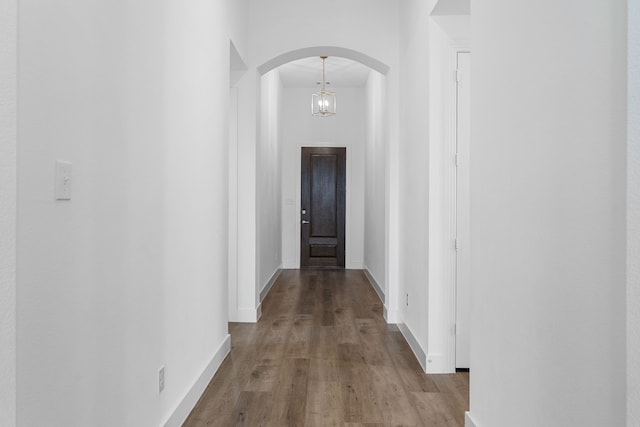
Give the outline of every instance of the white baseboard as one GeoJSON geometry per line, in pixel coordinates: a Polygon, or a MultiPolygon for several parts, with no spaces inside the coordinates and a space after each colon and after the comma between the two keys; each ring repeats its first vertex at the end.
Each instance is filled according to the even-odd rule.
{"type": "Polygon", "coordinates": [[[237,314],[236,322],[241,323],[253,323],[257,322],[260,316],[261,312],[261,304],[254,308],[239,308],[237,314]]]}
{"type": "Polygon", "coordinates": [[[417,340],[410,330],[406,324],[401,322],[402,323],[398,323],[398,327],[401,332],[405,338],[421,366],[426,373],[427,362],[427,358],[425,353],[419,344],[417,340]]]}
{"type": "Polygon", "coordinates": [[[262,302],[273,286],[282,272],[282,268],[278,268],[274,273],[267,283],[265,284],[260,292],[260,301],[262,302]]]}
{"type": "Polygon", "coordinates": [[[278,268],[274,273],[267,283],[263,286],[259,296],[260,298],[260,303],[254,308],[244,308],[240,307],[237,311],[237,318],[233,321],[240,323],[253,323],[257,322],[260,318],[262,313],[261,308],[261,303],[273,286],[282,272],[283,268],[278,268]]]}
{"type": "Polygon", "coordinates": [[[427,355],[427,361],[426,374],[444,374],[455,373],[455,368],[450,366],[449,361],[445,358],[444,354],[438,353],[431,353],[427,355]]]}
{"type": "Polygon", "coordinates": [[[465,414],[465,422],[464,427],[479,427],[479,426],[472,418],[469,411],[466,411],[465,414]]]}
{"type": "Polygon", "coordinates": [[[383,308],[383,315],[388,324],[397,324],[401,323],[399,313],[399,311],[394,309],[395,310],[389,310],[386,304],[383,308]]]}
{"type": "Polygon", "coordinates": [[[207,386],[230,351],[231,347],[230,335],[227,335],[202,373],[163,426],[168,427],[180,427],[184,422],[200,398],[207,386]]]}
{"type": "Polygon", "coordinates": [[[292,260],[283,260],[281,269],[300,269],[300,263],[298,259],[298,261],[292,260]]]}
{"type": "Polygon", "coordinates": [[[363,270],[365,275],[371,284],[383,304],[385,303],[385,295],[380,285],[379,284],[367,268],[365,267],[363,270]]]}

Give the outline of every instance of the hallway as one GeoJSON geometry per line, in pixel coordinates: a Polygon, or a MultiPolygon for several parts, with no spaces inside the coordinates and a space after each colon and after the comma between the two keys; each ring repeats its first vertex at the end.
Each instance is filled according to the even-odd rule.
{"type": "Polygon", "coordinates": [[[0,427],[178,427],[186,425],[349,425],[460,425],[464,414],[466,427],[639,427],[640,411],[640,1],[420,0],[357,0],[317,3],[292,0],[151,1],[0,0],[0,427]],[[281,270],[299,268],[302,219],[301,148],[346,147],[345,272],[286,271],[265,301],[265,294],[281,270]],[[455,375],[456,339],[467,331],[456,301],[469,307],[469,375],[455,375]],[[335,117],[313,117],[309,104],[325,79],[339,103],[335,117]],[[370,68],[368,77],[353,83],[351,66],[331,68],[339,57],[370,68]],[[305,79],[287,78],[286,65],[305,66],[305,79]],[[458,200],[455,189],[468,182],[468,210],[458,200]],[[458,280],[467,277],[470,291],[458,299],[458,280]],[[469,107],[469,121],[458,120],[461,104],[469,107]],[[474,55],[468,68],[456,52],[474,55]],[[320,55],[329,57],[324,77],[320,55]],[[461,102],[466,81],[470,99],[461,102]]]}
{"type": "Polygon", "coordinates": [[[284,270],[263,303],[263,315],[257,324],[230,323],[232,349],[186,422],[186,427],[243,425],[250,426],[325,426],[398,425],[460,426],[464,424],[464,411],[468,409],[469,374],[439,375],[425,375],[396,325],[387,325],[382,316],[382,304],[363,273],[357,270],[284,270]]]}

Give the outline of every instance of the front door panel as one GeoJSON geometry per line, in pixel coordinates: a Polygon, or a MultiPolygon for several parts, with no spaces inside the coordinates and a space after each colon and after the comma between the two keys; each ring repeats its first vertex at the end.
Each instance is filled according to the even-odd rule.
{"type": "Polygon", "coordinates": [[[302,147],[301,178],[301,267],[345,267],[345,208],[346,148],[332,148],[302,147]]]}

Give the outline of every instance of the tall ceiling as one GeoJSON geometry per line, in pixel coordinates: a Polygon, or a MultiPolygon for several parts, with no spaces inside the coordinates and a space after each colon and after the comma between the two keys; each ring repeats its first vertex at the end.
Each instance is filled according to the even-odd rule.
{"type": "MultiPolygon", "coordinates": [[[[325,73],[328,89],[335,87],[361,87],[365,86],[371,69],[363,64],[349,59],[338,57],[330,57],[326,59],[325,68],[325,73]]],[[[287,63],[278,68],[281,80],[284,87],[299,88],[310,88],[320,86],[322,79],[322,60],[318,57],[309,57],[287,63]]]]}

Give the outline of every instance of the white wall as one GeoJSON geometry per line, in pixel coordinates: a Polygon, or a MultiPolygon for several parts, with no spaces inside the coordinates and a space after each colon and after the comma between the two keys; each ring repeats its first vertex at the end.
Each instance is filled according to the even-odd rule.
{"type": "Polygon", "coordinates": [[[430,7],[429,2],[413,0],[401,3],[401,17],[403,21],[400,46],[401,64],[400,132],[399,157],[400,166],[399,189],[400,232],[400,262],[399,266],[401,287],[399,291],[401,319],[422,349],[426,349],[428,334],[427,309],[428,305],[429,239],[429,136],[430,123],[429,114],[430,109],[429,100],[429,15],[430,7]]]}
{"type": "Polygon", "coordinates": [[[278,70],[274,70],[261,77],[261,94],[260,103],[261,107],[260,138],[257,145],[257,160],[256,164],[257,172],[257,220],[258,273],[257,280],[258,286],[256,299],[259,303],[259,293],[266,285],[282,264],[282,209],[281,205],[282,195],[282,187],[283,115],[283,89],[278,70]]]}
{"type": "Polygon", "coordinates": [[[471,206],[473,294],[471,360],[471,415],[477,426],[619,426],[625,423],[625,218],[626,36],[625,1],[568,1],[488,0],[473,3],[473,60],[471,206]]]}
{"type": "Polygon", "coordinates": [[[284,268],[300,268],[300,237],[301,147],[346,147],[346,179],[345,260],[346,268],[363,269],[364,251],[364,150],[365,128],[365,88],[335,88],[338,99],[338,115],[330,117],[320,117],[312,116],[310,110],[310,96],[317,88],[285,88],[283,117],[284,129],[283,139],[282,226],[283,262],[284,268]]]}
{"type": "Polygon", "coordinates": [[[244,58],[247,54],[248,48],[248,26],[249,0],[243,0],[237,1],[229,0],[225,0],[224,4],[226,9],[226,30],[228,33],[228,38],[230,39],[239,55],[244,58]]]}
{"type": "Polygon", "coordinates": [[[228,213],[228,307],[229,321],[238,321],[238,277],[240,273],[238,264],[239,234],[238,210],[239,206],[238,182],[239,178],[238,162],[239,146],[238,142],[240,129],[238,120],[239,112],[239,102],[240,98],[238,84],[241,78],[246,75],[247,67],[241,52],[246,54],[247,34],[247,25],[248,1],[242,1],[235,4],[229,20],[231,28],[231,40],[229,48],[230,52],[229,130],[228,170],[229,176],[228,182],[229,186],[228,213]]]}
{"type": "Polygon", "coordinates": [[[379,287],[384,296],[386,309],[386,297],[388,293],[386,266],[386,207],[387,203],[386,192],[386,161],[388,149],[388,140],[386,136],[386,78],[381,74],[372,70],[369,74],[366,89],[366,134],[365,151],[364,226],[364,267],[379,287]]]}
{"type": "Polygon", "coordinates": [[[249,52],[253,65],[258,66],[281,54],[301,48],[313,46],[342,46],[367,54],[390,66],[395,66],[397,59],[397,19],[398,15],[397,4],[384,0],[354,0],[347,2],[332,1],[323,5],[323,13],[327,16],[331,16],[331,31],[326,31],[326,21],[322,19],[315,19],[318,15],[317,4],[292,0],[271,0],[267,2],[259,0],[251,0],[249,18],[249,52]]]}
{"type": "Polygon", "coordinates": [[[16,408],[16,239],[16,203],[17,105],[17,82],[16,78],[17,64],[17,0],[0,2],[0,237],[0,393],[0,425],[10,427],[15,426],[16,408]]]}
{"type": "Polygon", "coordinates": [[[238,84],[238,107],[237,180],[237,276],[236,292],[237,296],[237,318],[230,320],[249,322],[255,322],[258,318],[258,301],[257,296],[259,288],[257,281],[257,209],[256,204],[257,162],[256,152],[258,135],[257,118],[257,94],[259,77],[254,69],[250,69],[241,79],[238,84]]]}
{"type": "MultiPolygon", "coordinates": [[[[257,318],[257,274],[254,267],[261,255],[256,245],[256,178],[255,174],[257,130],[256,124],[258,105],[256,99],[259,92],[259,67],[280,55],[303,48],[322,46],[346,48],[371,57],[391,68],[387,77],[389,91],[388,95],[389,109],[387,139],[392,142],[389,146],[397,146],[397,97],[398,77],[397,72],[398,48],[397,4],[384,0],[358,0],[345,3],[332,3],[324,5],[323,12],[333,16],[332,31],[326,32],[324,21],[317,19],[300,19],[317,15],[317,6],[312,3],[289,0],[275,0],[267,2],[256,0],[249,1],[247,73],[239,83],[239,120],[241,124],[238,136],[238,174],[239,178],[238,223],[243,225],[238,229],[238,315],[249,322],[257,318]]],[[[392,203],[391,214],[387,211],[386,220],[397,228],[397,204],[392,203]]],[[[387,177],[387,184],[393,180],[392,187],[396,188],[395,176],[398,171],[392,171],[387,177]]],[[[397,251],[391,251],[386,257],[386,264],[393,257],[397,257],[397,251]]],[[[392,160],[393,167],[397,169],[397,160],[392,160]]],[[[397,273],[392,282],[397,287],[397,273]]],[[[391,239],[397,239],[397,231],[391,239]]],[[[396,197],[396,190],[391,194],[396,197]]]]}
{"type": "Polygon", "coordinates": [[[636,1],[628,0],[628,11],[628,109],[627,113],[628,129],[627,167],[628,171],[627,180],[627,283],[627,388],[627,426],[640,425],[640,330],[638,326],[640,322],[640,122],[638,118],[640,114],[640,4],[636,1]]]}
{"type": "Polygon", "coordinates": [[[228,343],[226,299],[227,219],[227,112],[229,76],[229,38],[225,19],[240,2],[138,2],[134,4],[96,0],[80,3],[65,0],[51,4],[30,0],[20,2],[19,31],[19,89],[18,240],[17,348],[18,352],[18,425],[79,426],[127,426],[160,425],[173,415],[170,425],[177,425],[213,372],[228,343]],[[53,165],[56,158],[73,162],[72,201],[53,200],[53,165]],[[166,389],[158,396],[158,368],[166,366],[166,389]],[[184,405],[178,407],[191,390],[184,405]]]}
{"type": "MultiPolygon", "coordinates": [[[[457,93],[456,83],[453,77],[457,64],[456,51],[469,50],[470,22],[470,15],[431,16],[429,28],[429,113],[430,117],[429,130],[429,240],[428,299],[428,334],[426,340],[428,355],[427,373],[446,373],[455,371],[455,337],[452,332],[452,325],[456,320],[456,305],[457,255],[453,239],[457,237],[456,202],[456,168],[455,164],[456,142],[456,103],[457,93]]],[[[469,158],[460,161],[460,167],[469,167],[469,158]]],[[[466,242],[461,242],[461,249],[471,246],[466,242]]]]}

